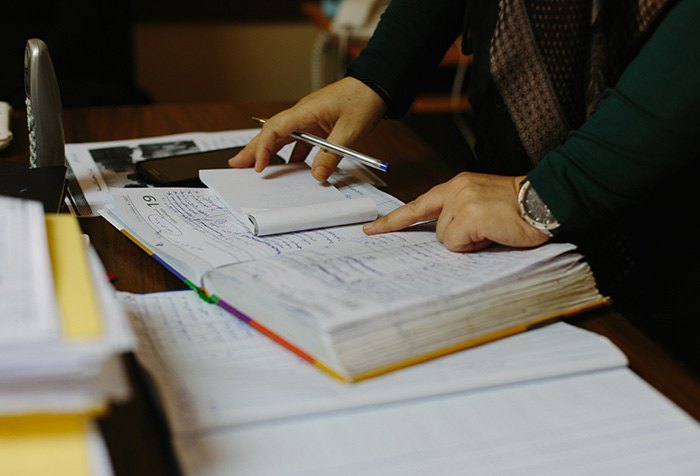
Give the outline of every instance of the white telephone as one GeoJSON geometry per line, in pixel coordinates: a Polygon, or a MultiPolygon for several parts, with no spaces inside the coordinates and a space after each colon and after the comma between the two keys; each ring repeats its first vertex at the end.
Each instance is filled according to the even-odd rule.
{"type": "Polygon", "coordinates": [[[343,0],[339,6],[330,28],[333,33],[337,35],[343,35],[353,39],[366,40],[370,38],[379,22],[380,17],[390,2],[390,0],[343,0]]]}

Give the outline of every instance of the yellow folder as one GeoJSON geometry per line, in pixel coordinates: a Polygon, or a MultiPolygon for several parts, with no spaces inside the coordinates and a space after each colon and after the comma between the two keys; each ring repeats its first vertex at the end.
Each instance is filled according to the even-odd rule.
{"type": "Polygon", "coordinates": [[[46,215],[47,232],[49,247],[54,274],[55,286],[60,309],[64,333],[66,337],[73,339],[96,338],[102,334],[102,318],[90,271],[86,252],[81,231],[76,218],[69,215],[55,215],[46,215]]]}
{"type": "Polygon", "coordinates": [[[43,476],[47,475],[60,476],[88,476],[92,473],[89,452],[89,418],[85,415],[25,415],[21,416],[0,417],[0,474],[18,476],[43,476]]]}

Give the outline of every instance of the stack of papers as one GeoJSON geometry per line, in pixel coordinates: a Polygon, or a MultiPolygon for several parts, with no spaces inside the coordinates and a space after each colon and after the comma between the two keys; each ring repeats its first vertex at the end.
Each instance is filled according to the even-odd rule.
{"type": "Polygon", "coordinates": [[[91,420],[105,410],[108,402],[126,398],[129,392],[119,355],[132,347],[133,337],[96,253],[88,247],[75,218],[67,215],[46,215],[40,202],[0,196],[0,267],[5,271],[0,277],[0,474],[48,474],[58,465],[66,469],[66,474],[110,474],[109,464],[99,435],[91,420]],[[47,456],[40,461],[27,455],[39,453],[47,456]]]}

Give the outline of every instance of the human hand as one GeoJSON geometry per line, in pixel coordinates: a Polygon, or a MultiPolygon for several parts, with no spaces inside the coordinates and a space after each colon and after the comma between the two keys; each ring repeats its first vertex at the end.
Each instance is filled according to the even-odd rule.
{"type": "MultiPolygon", "coordinates": [[[[261,131],[247,146],[228,162],[230,167],[247,167],[254,166],[256,171],[260,172],[269,164],[270,158],[284,146],[295,141],[290,135],[294,131],[304,132],[323,137],[335,144],[347,147],[351,146],[370,131],[382,118],[386,110],[386,105],[383,99],[370,88],[360,81],[351,77],[346,77],[303,98],[293,107],[274,116],[266,121],[261,131]]],[[[321,182],[327,180],[342,158],[322,150],[316,156],[312,165],[312,175],[321,182]]],[[[301,141],[296,141],[289,162],[303,161],[311,150],[311,145],[301,141]]]]}
{"type": "Polygon", "coordinates": [[[368,235],[400,230],[419,222],[437,219],[436,238],[451,251],[460,252],[476,251],[485,247],[494,242],[504,245],[516,247],[533,247],[545,242],[549,239],[545,234],[528,224],[521,218],[518,201],[519,184],[525,177],[508,177],[464,172],[449,181],[436,186],[415,200],[372,222],[364,225],[363,230],[368,235]]]}

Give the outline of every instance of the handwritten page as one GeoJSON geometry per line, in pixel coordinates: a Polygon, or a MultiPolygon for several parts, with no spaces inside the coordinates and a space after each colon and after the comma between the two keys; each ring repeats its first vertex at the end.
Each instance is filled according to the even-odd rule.
{"type": "Polygon", "coordinates": [[[135,355],[154,380],[172,431],[177,458],[185,475],[216,476],[234,473],[264,475],[422,475],[429,474],[462,475],[467,467],[470,474],[508,475],[581,476],[590,474],[691,475],[700,467],[700,430],[699,425],[625,367],[625,357],[606,339],[563,323],[559,323],[353,385],[343,384],[326,376],[213,305],[201,302],[193,293],[185,291],[144,295],[119,294],[140,341],[135,355]]]}
{"type": "Polygon", "coordinates": [[[0,356],[6,350],[10,352],[13,346],[24,345],[29,342],[49,341],[59,338],[59,313],[56,303],[56,296],[48,248],[44,210],[41,203],[22,199],[0,196],[0,269],[4,272],[0,273],[0,356]]]}
{"type": "Polygon", "coordinates": [[[562,323],[556,324],[351,385],[333,379],[216,306],[202,301],[190,291],[137,295],[119,292],[119,298],[131,321],[139,342],[135,355],[154,379],[171,427],[176,433],[197,431],[341,410],[426,397],[621,366],[627,365],[624,355],[605,338],[562,323]]]}
{"type": "MultiPolygon", "coordinates": [[[[314,247],[332,244],[365,236],[360,225],[351,225],[294,233],[261,237],[253,236],[243,222],[231,212],[216,194],[209,189],[195,188],[112,188],[113,205],[106,207],[103,215],[117,228],[126,229],[142,243],[147,245],[157,255],[170,257],[171,264],[181,275],[200,286],[203,274],[213,268],[314,247]]],[[[401,205],[400,201],[381,191],[348,175],[340,173],[335,178],[336,187],[347,199],[371,198],[381,213],[385,214],[401,205]]]]}
{"type": "Polygon", "coordinates": [[[700,465],[700,426],[627,368],[611,370],[425,399],[394,405],[356,409],[316,418],[298,419],[174,437],[176,452],[185,475],[222,476],[234,473],[264,476],[360,476],[489,475],[586,476],[590,475],[681,476],[696,474],[700,465]]]}
{"type": "Polygon", "coordinates": [[[565,311],[601,302],[603,298],[597,290],[591,271],[569,244],[549,244],[533,249],[490,248],[477,253],[452,253],[436,240],[433,231],[411,231],[368,236],[305,252],[291,253],[221,268],[204,276],[203,287],[244,316],[248,316],[343,376],[352,376],[488,336],[495,332],[555,316],[565,311]]]}
{"type": "MultiPolygon", "coordinates": [[[[408,311],[408,316],[447,311],[465,306],[468,301],[483,300],[484,295],[471,293],[486,285],[519,273],[536,264],[543,263],[573,249],[571,244],[551,244],[532,249],[490,249],[476,253],[452,253],[436,240],[434,231],[414,231],[360,237],[351,241],[344,241],[308,254],[285,255],[274,259],[262,259],[223,269],[215,276],[211,276],[212,290],[241,283],[258,295],[273,296],[289,308],[297,305],[297,296],[306,296],[305,301],[314,304],[304,308],[325,330],[336,330],[348,325],[354,327],[363,320],[372,320],[382,312],[408,311]],[[329,280],[335,282],[338,286],[328,286],[329,280]]],[[[498,299],[504,299],[499,287],[498,299]]]]}
{"type": "Polygon", "coordinates": [[[200,171],[200,178],[204,184],[217,193],[230,210],[246,223],[254,234],[260,236],[366,222],[376,219],[378,214],[376,203],[368,197],[348,200],[337,188],[328,183],[321,183],[312,178],[309,166],[303,163],[268,166],[264,171],[259,173],[252,169],[217,169],[200,171]]]}

